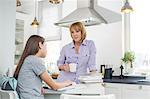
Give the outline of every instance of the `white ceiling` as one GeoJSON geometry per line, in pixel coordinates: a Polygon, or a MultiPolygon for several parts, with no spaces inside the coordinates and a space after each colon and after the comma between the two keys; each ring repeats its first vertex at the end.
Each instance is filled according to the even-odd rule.
{"type": "MultiPolygon", "coordinates": [[[[16,11],[19,12],[27,14],[31,14],[34,13],[35,9],[35,4],[36,2],[36,7],[37,5],[38,7],[37,2],[46,2],[50,4],[51,5],[49,2],[49,0],[20,0],[21,4],[21,6],[17,7],[16,6],[16,11]]],[[[63,0],[66,1],[72,1],[70,0],[63,0]]]]}
{"type": "Polygon", "coordinates": [[[33,12],[32,10],[34,9],[34,0],[20,0],[21,4],[21,6],[16,7],[16,11],[19,12],[20,12],[24,13],[29,14],[33,12]]]}
{"type": "MultiPolygon", "coordinates": [[[[16,11],[19,12],[27,14],[30,14],[34,12],[35,8],[35,3],[37,4],[37,2],[41,2],[43,1],[48,2],[48,0],[20,0],[21,4],[21,6],[17,7],[16,6],[16,11]],[[36,2],[35,2],[35,1],[36,1],[36,2]]],[[[37,5],[37,6],[38,6],[39,5],[37,5]]]]}
{"type": "MultiPolygon", "coordinates": [[[[35,3],[34,2],[36,1],[36,3],[39,2],[44,2],[42,1],[49,3],[49,0],[24,0],[20,0],[20,1],[22,5],[18,7],[16,7],[16,11],[28,14],[33,14],[35,10],[35,3]]],[[[98,0],[98,2],[105,1],[109,1],[107,3],[111,1],[121,1],[119,0],[98,0]]],[[[67,2],[68,1],[72,1],[70,0],[64,0],[64,3],[66,1],[67,2]]]]}

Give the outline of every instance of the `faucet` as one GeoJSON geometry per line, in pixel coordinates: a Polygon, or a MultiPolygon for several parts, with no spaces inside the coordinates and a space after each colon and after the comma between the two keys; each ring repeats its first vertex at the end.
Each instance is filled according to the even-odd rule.
{"type": "Polygon", "coordinates": [[[123,73],[123,69],[124,69],[122,65],[120,67],[121,72],[120,77],[120,79],[123,79],[124,77],[123,73]]]}

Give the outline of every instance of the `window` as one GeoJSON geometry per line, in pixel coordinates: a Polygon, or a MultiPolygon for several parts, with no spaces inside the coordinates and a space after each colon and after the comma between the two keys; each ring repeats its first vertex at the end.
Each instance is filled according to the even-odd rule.
{"type": "Polygon", "coordinates": [[[59,57],[60,53],[60,49],[61,35],[61,28],[57,26],[54,25],[54,23],[61,19],[61,13],[62,5],[56,5],[50,4],[45,1],[39,3],[39,14],[40,24],[41,22],[39,29],[38,27],[38,31],[39,35],[43,36],[46,40],[47,46],[47,55],[45,59],[44,59],[46,67],[51,75],[52,73],[56,72],[59,72],[57,66],[57,61],[59,57]]]}
{"type": "Polygon", "coordinates": [[[149,12],[150,6],[149,7],[150,1],[148,0],[130,0],[130,4],[131,4],[134,10],[130,15],[131,31],[130,38],[131,36],[130,40],[131,38],[130,46],[131,44],[131,50],[133,50],[134,51],[136,56],[135,65],[138,69],[136,70],[142,71],[144,73],[150,72],[150,43],[149,45],[150,39],[150,29],[149,24],[150,20],[150,16],[149,12]]]}
{"type": "Polygon", "coordinates": [[[38,14],[42,15],[40,17],[40,23],[41,23],[39,28],[38,30],[39,34],[46,38],[46,39],[51,40],[60,40],[61,38],[61,28],[53,24],[56,22],[59,20],[60,20],[61,16],[61,7],[62,9],[61,5],[55,6],[57,5],[50,5],[49,3],[45,2],[40,2],[40,4],[39,4],[41,8],[40,9],[40,13],[38,14]]]}
{"type": "Polygon", "coordinates": [[[44,58],[45,64],[46,66],[49,71],[49,73],[54,73],[54,72],[58,73],[59,72],[57,66],[57,61],[60,55],[60,45],[61,41],[59,40],[55,41],[48,41],[46,42],[47,46],[47,55],[45,59],[44,58]]]}

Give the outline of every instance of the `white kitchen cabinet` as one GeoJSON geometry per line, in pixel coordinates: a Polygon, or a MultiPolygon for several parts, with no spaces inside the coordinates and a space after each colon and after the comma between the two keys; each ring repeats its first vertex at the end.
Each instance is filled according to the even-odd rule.
{"type": "Polygon", "coordinates": [[[150,86],[146,85],[131,84],[127,84],[111,83],[105,83],[103,84],[105,88],[105,94],[115,94],[116,98],[117,99],[149,99],[150,97],[150,86]]]}
{"type": "Polygon", "coordinates": [[[29,18],[29,15],[23,13],[17,12],[16,13],[16,23],[15,30],[16,28],[15,33],[15,50],[14,54],[15,58],[14,60],[14,64],[17,65],[17,63],[18,63],[24,48],[26,38],[27,39],[28,39],[27,36],[26,28],[24,27],[26,27],[28,23],[27,22],[29,18]]]}
{"type": "Polygon", "coordinates": [[[15,40],[15,63],[14,61],[15,65],[18,63],[18,62],[20,58],[23,51],[24,45],[24,20],[16,19],[16,27],[15,40]]]}
{"type": "Polygon", "coordinates": [[[135,99],[150,99],[150,86],[144,85],[139,85],[127,84],[123,84],[123,85],[122,89],[123,87],[122,94],[122,99],[132,99],[130,98],[135,99]]]}
{"type": "Polygon", "coordinates": [[[121,99],[121,93],[122,87],[121,89],[122,85],[123,84],[113,83],[104,83],[103,85],[105,88],[105,94],[115,94],[116,98],[117,99],[121,99]]]}

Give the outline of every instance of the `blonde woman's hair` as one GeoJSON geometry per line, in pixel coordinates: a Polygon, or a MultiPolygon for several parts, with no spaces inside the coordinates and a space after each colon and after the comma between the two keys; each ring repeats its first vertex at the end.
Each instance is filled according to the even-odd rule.
{"type": "MultiPolygon", "coordinates": [[[[79,41],[83,42],[83,41],[86,37],[86,33],[85,26],[80,22],[77,22],[73,23],[70,27],[70,34],[73,28],[74,29],[77,30],[78,28],[81,32],[81,40],[79,41]]],[[[72,38],[72,35],[71,36],[72,38]]]]}

